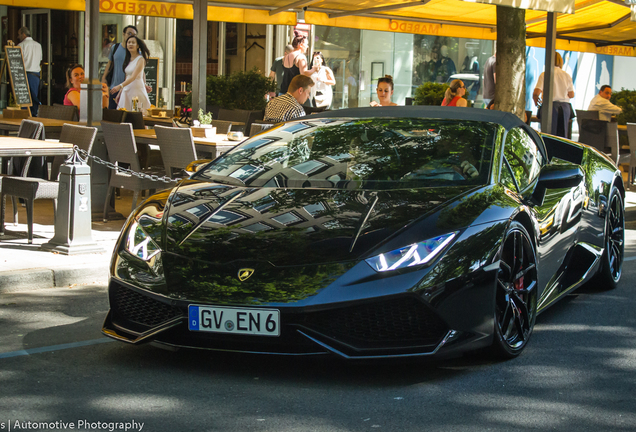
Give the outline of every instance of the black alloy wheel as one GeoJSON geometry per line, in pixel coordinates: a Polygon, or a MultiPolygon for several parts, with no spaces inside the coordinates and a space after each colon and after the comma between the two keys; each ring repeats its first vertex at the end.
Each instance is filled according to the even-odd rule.
{"type": "Polygon", "coordinates": [[[604,250],[600,269],[598,274],[597,285],[604,289],[615,289],[621,277],[624,257],[624,239],[625,231],[624,210],[623,201],[620,193],[616,187],[613,187],[611,192],[606,214],[604,246],[604,250]]]}
{"type": "Polygon", "coordinates": [[[495,335],[493,345],[493,351],[497,357],[509,359],[518,356],[527,344],[533,329],[537,313],[537,276],[536,255],[533,243],[526,229],[519,223],[513,221],[507,232],[502,246],[495,298],[495,335]]]}

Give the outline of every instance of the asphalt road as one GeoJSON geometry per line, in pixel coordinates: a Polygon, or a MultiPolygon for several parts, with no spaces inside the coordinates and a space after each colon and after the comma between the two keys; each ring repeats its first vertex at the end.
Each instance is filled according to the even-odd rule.
{"type": "Polygon", "coordinates": [[[629,229],[623,278],[617,290],[603,291],[590,286],[576,291],[540,316],[529,346],[519,358],[501,363],[474,356],[436,362],[349,364],[330,358],[287,358],[187,351],[169,352],[149,346],[134,347],[102,338],[99,328],[108,308],[105,286],[79,287],[6,294],[0,297],[0,430],[83,430],[206,431],[508,431],[545,430],[568,431],[636,431],[636,297],[633,290],[636,283],[636,232],[629,229]]]}

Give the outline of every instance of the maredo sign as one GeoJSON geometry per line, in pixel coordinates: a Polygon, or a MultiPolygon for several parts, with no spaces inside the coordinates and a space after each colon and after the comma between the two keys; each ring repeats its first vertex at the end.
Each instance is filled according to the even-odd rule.
{"type": "Polygon", "coordinates": [[[389,30],[393,32],[399,32],[417,34],[434,35],[438,35],[441,27],[439,24],[421,23],[405,21],[395,20],[390,20],[389,25],[389,30]]]}
{"type": "Polygon", "coordinates": [[[192,6],[172,3],[133,1],[100,0],[100,12],[105,13],[112,13],[134,15],[154,16],[170,18],[192,18],[192,6]]]}

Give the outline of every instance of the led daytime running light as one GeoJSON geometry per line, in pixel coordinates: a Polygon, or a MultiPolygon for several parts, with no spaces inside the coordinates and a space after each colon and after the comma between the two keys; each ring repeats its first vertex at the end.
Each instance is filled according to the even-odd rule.
{"type": "Polygon", "coordinates": [[[427,264],[443,251],[448,244],[457,236],[457,231],[431,239],[388,252],[365,260],[375,271],[381,272],[395,270],[401,268],[427,264]]]}

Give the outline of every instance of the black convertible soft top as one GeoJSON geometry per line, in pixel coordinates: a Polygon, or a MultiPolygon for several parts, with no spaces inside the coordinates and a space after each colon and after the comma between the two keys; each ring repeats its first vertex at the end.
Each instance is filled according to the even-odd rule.
{"type": "MultiPolygon", "coordinates": [[[[500,111],[474,108],[429,106],[391,106],[387,107],[371,107],[353,108],[333,110],[316,113],[307,116],[312,119],[317,118],[414,118],[421,118],[478,121],[496,123],[508,130],[514,127],[520,127],[527,131],[534,139],[543,155],[547,158],[547,154],[544,143],[539,134],[513,114],[500,111]]],[[[307,120],[305,116],[296,120],[307,120]]]]}

